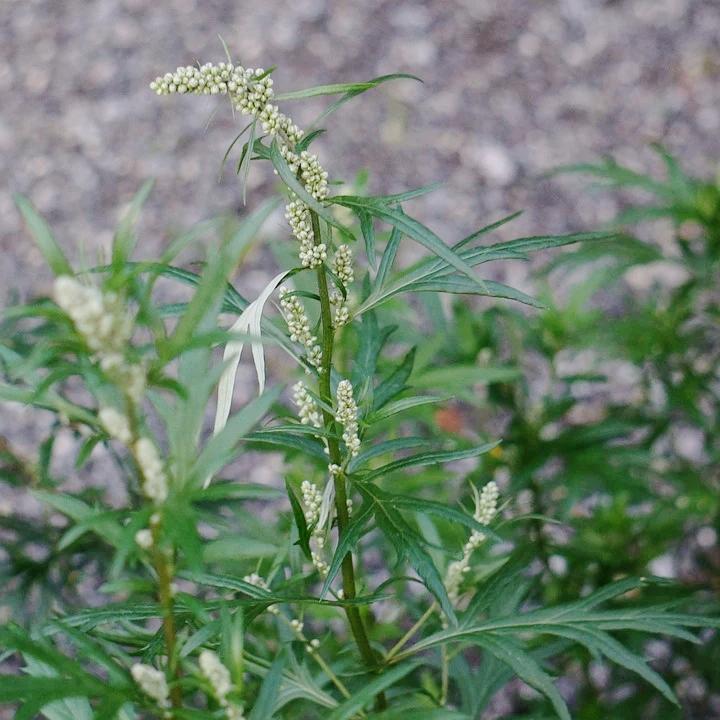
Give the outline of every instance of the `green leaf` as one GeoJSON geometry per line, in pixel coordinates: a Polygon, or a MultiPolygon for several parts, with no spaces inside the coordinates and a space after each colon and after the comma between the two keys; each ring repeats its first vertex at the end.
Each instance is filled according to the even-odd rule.
{"type": "MultiPolygon", "coordinates": [[[[311,124],[310,130],[314,129],[320,122],[347,102],[365,91],[363,88],[349,91],[323,111],[311,124]]],[[[373,87],[385,82],[397,79],[413,79],[422,82],[418,77],[412,75],[401,73],[396,73],[377,77],[368,82],[373,83],[373,87]]]]}
{"type": "Polygon", "coordinates": [[[390,403],[379,410],[371,414],[367,419],[369,423],[387,419],[395,415],[414,408],[430,404],[435,404],[447,400],[448,396],[425,395],[423,396],[414,396],[397,400],[390,403]]]}
{"type": "Polygon", "coordinates": [[[306,89],[277,94],[274,99],[277,101],[285,101],[305,99],[305,98],[340,94],[352,94],[355,96],[375,87],[382,83],[392,80],[399,79],[412,79],[422,82],[419,78],[413,75],[401,73],[382,76],[363,82],[331,84],[311,87],[306,89]]]}
{"type": "Polygon", "coordinates": [[[288,498],[290,502],[295,522],[298,532],[298,540],[296,544],[299,546],[308,560],[312,560],[312,555],[309,544],[310,537],[310,533],[302,506],[289,482],[286,477],[285,484],[288,498]]]}
{"type": "Polygon", "coordinates": [[[432,192],[442,186],[442,182],[436,182],[429,185],[400,193],[378,196],[356,195],[337,195],[329,197],[329,201],[339,204],[354,203],[368,201],[383,204],[392,204],[401,203],[424,195],[432,192]]]}
{"type": "Polygon", "coordinates": [[[441,367],[423,371],[412,378],[413,386],[419,388],[436,388],[463,387],[478,384],[488,384],[509,382],[518,378],[521,374],[519,369],[510,367],[484,367],[472,365],[455,365],[448,367],[441,367]]]}
{"type": "MultiPolygon", "coordinates": [[[[94,720],[94,716],[89,701],[85,698],[67,698],[46,705],[42,710],[42,714],[49,720],[94,720]]],[[[31,657],[26,657],[25,660],[26,665],[25,669],[28,674],[35,677],[57,677],[57,673],[50,667],[40,662],[31,657]]]]}
{"type": "Polygon", "coordinates": [[[372,516],[374,511],[372,503],[365,503],[358,511],[353,513],[350,519],[350,523],[346,528],[341,537],[334,554],[320,594],[321,599],[325,596],[329,589],[332,582],[341,568],[342,562],[347,554],[353,550],[365,532],[365,527],[372,516]]]}
{"type": "MultiPolygon", "coordinates": [[[[402,238],[402,234],[397,228],[393,226],[389,239],[387,243],[377,272],[374,281],[374,288],[377,289],[383,286],[394,262],[402,238]]],[[[402,212],[401,208],[398,205],[397,211],[402,212]]]]}
{"type": "Polygon", "coordinates": [[[15,195],[15,201],[29,230],[40,250],[45,260],[55,275],[71,275],[75,274],[60,247],[53,237],[49,227],[45,221],[27,199],[20,195],[15,195]]]}
{"type": "Polygon", "coordinates": [[[250,125],[250,131],[249,138],[245,146],[246,150],[241,156],[237,169],[237,173],[240,178],[240,184],[242,191],[242,196],[243,204],[246,204],[246,196],[247,184],[250,168],[250,164],[252,153],[252,148],[254,147],[257,128],[257,121],[253,121],[250,125]]]}
{"type": "Polygon", "coordinates": [[[115,268],[120,269],[125,261],[129,259],[135,247],[136,241],[135,229],[141,210],[151,191],[154,183],[150,180],[144,183],[134,197],[119,224],[113,240],[112,251],[112,263],[115,268]]]}
{"type": "Polygon", "coordinates": [[[381,442],[371,446],[364,446],[357,456],[353,457],[348,464],[347,469],[349,474],[361,468],[370,460],[378,456],[395,452],[399,450],[407,450],[412,448],[423,447],[427,445],[427,439],[420,437],[404,437],[381,442]]]}
{"type": "Polygon", "coordinates": [[[507,638],[501,638],[488,634],[480,634],[475,637],[475,642],[499,660],[511,667],[518,677],[547,697],[552,704],[560,720],[572,720],[567,707],[565,703],[551,679],[534,659],[519,646],[507,638]]]}
{"type": "Polygon", "coordinates": [[[277,555],[280,549],[277,545],[273,544],[250,537],[238,535],[233,535],[211,541],[204,546],[202,556],[205,562],[227,561],[273,557],[277,555]]]}
{"type": "MultiPolygon", "coordinates": [[[[417,220],[382,203],[365,198],[346,197],[345,199],[332,198],[333,202],[350,208],[354,210],[365,210],[379,219],[389,223],[395,227],[402,233],[422,245],[476,283],[479,289],[483,291],[483,281],[476,276],[471,266],[462,259],[452,250],[433,232],[417,220]]],[[[355,314],[357,316],[367,309],[364,304],[355,314]]]]}
{"type": "Polygon", "coordinates": [[[386,671],[381,675],[372,680],[361,689],[354,692],[352,697],[336,708],[327,716],[327,720],[348,720],[358,713],[381,692],[390,687],[416,669],[417,663],[407,663],[386,671]]]}
{"type": "Polygon", "coordinates": [[[384,502],[399,508],[424,514],[437,516],[456,524],[463,525],[469,529],[487,534],[495,534],[487,527],[477,522],[472,516],[453,507],[443,503],[420,498],[381,491],[381,496],[384,502]]]}
{"type": "Polygon", "coordinates": [[[440,574],[432,559],[423,546],[423,541],[415,531],[404,519],[391,504],[384,504],[382,495],[379,489],[370,484],[358,484],[359,491],[367,501],[373,505],[373,513],[378,526],[392,544],[400,559],[407,558],[411,565],[429,590],[436,598],[443,611],[452,624],[456,624],[456,615],[440,574]]]}
{"type": "Polygon", "coordinates": [[[474,295],[513,300],[533,307],[542,309],[546,307],[543,303],[523,292],[496,281],[484,280],[482,289],[478,287],[477,283],[463,276],[451,275],[409,284],[403,289],[407,292],[419,293],[424,292],[474,295]]]}
{"type": "Polygon", "coordinates": [[[362,478],[363,483],[369,482],[378,478],[408,467],[434,465],[479,456],[488,452],[499,445],[501,441],[496,441],[472,448],[455,451],[433,451],[419,454],[399,459],[371,471],[362,478]]]}
{"type": "Polygon", "coordinates": [[[358,215],[360,222],[361,232],[365,242],[366,256],[371,267],[375,269],[376,265],[375,236],[374,223],[370,214],[364,211],[358,211],[358,215]]]}
{"type": "Polygon", "coordinates": [[[376,411],[383,407],[386,403],[406,389],[406,383],[412,372],[415,358],[416,348],[412,348],[401,362],[388,377],[383,380],[375,389],[373,393],[373,410],[376,411]]]}
{"type": "Polygon", "coordinates": [[[280,394],[280,388],[275,388],[252,400],[239,411],[231,417],[221,432],[210,439],[202,450],[191,471],[191,476],[196,484],[203,483],[231,460],[236,445],[267,412],[280,394]]]}
{"type": "Polygon", "coordinates": [[[298,450],[318,459],[322,461],[327,461],[327,455],[322,444],[315,439],[303,436],[293,433],[273,428],[264,428],[248,435],[246,439],[248,443],[255,443],[276,445],[286,449],[291,448],[298,450]]]}
{"type": "Polygon", "coordinates": [[[257,698],[250,714],[247,720],[269,720],[273,717],[278,691],[282,682],[283,672],[286,660],[286,654],[283,652],[276,657],[263,681],[257,698]]]}
{"type": "Polygon", "coordinates": [[[255,236],[276,205],[275,200],[266,203],[244,220],[239,229],[216,253],[211,253],[210,260],[200,280],[195,294],[172,334],[162,349],[162,355],[166,361],[182,353],[197,329],[206,317],[214,315],[220,309],[220,305],[228,278],[234,269],[240,255],[243,250],[255,236]]]}

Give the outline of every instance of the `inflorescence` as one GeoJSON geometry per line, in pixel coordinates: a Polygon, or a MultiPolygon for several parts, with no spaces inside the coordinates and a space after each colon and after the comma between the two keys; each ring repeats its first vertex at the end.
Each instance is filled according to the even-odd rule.
{"type": "Polygon", "coordinates": [[[357,418],[358,413],[358,409],[353,396],[353,391],[352,384],[347,380],[342,380],[338,383],[336,395],[337,405],[335,420],[339,423],[343,425],[343,439],[350,455],[354,457],[359,453],[360,441],[358,433],[359,429],[357,418]]]}
{"type": "MultiPolygon", "coordinates": [[[[461,559],[450,563],[447,570],[445,581],[448,596],[453,603],[458,601],[460,594],[460,589],[464,575],[469,573],[471,568],[470,561],[472,553],[482,544],[486,537],[481,531],[473,530],[463,549],[463,555],[461,559]]],[[[473,491],[475,498],[475,506],[474,519],[481,525],[489,525],[496,514],[499,495],[498,485],[493,481],[489,481],[479,493],[473,485],[473,491]]]]}
{"type": "MultiPolygon", "coordinates": [[[[307,192],[316,200],[323,201],[328,197],[328,174],[321,165],[316,155],[296,146],[305,134],[287,115],[283,114],[273,102],[273,81],[269,73],[261,68],[253,69],[222,62],[217,65],[210,63],[197,67],[193,66],[178,67],[174,73],[168,73],[155,79],[149,86],[159,95],[179,94],[214,95],[227,95],[235,109],[253,118],[262,128],[263,132],[277,141],[280,152],[292,172],[296,174],[307,192]]],[[[296,194],[292,193],[286,208],[286,216],[292,232],[299,243],[299,258],[302,266],[306,268],[319,267],[327,258],[327,245],[314,236],[309,208],[296,194]]],[[[351,277],[351,271],[345,271],[345,277],[351,277]]],[[[349,258],[351,254],[343,250],[344,255],[349,258]]]]}
{"type": "Polygon", "coordinates": [[[101,368],[124,392],[133,403],[139,404],[144,394],[146,381],[146,372],[141,363],[128,363],[125,353],[133,332],[133,319],[119,295],[113,292],[104,292],[95,287],[82,284],[75,278],[64,274],[56,278],[52,294],[57,304],[69,317],[101,368]]]}

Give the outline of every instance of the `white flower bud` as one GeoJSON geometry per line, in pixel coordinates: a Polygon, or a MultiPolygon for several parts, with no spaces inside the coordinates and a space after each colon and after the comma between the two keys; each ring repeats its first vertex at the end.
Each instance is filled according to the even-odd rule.
{"type": "Polygon", "coordinates": [[[131,675],[138,686],[145,694],[156,702],[160,707],[165,708],[169,707],[169,690],[165,674],[161,671],[149,665],[141,664],[134,664],[131,668],[131,675]]]}
{"type": "Polygon", "coordinates": [[[344,428],[343,436],[343,440],[350,454],[355,457],[358,454],[360,446],[360,440],[358,435],[357,408],[353,395],[353,389],[351,383],[347,380],[341,380],[338,385],[336,394],[337,406],[335,418],[337,422],[342,424],[344,428]]]}
{"type": "Polygon", "coordinates": [[[110,406],[101,408],[98,414],[100,420],[105,429],[111,437],[127,445],[131,444],[132,438],[132,434],[127,416],[110,406]]]}

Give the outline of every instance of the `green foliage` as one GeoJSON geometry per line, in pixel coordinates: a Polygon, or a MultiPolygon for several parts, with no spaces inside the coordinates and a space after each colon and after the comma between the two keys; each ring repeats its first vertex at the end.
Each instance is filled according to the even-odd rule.
{"type": "MultiPolygon", "coordinates": [[[[316,134],[295,137],[287,117],[269,134],[267,116],[255,113],[237,167],[243,186],[253,160],[270,160],[303,223],[293,228],[302,251],[284,270],[298,286],[283,296],[300,302],[294,326],[267,316],[245,335],[218,329],[220,316],[264,311],[236,290],[234,275],[277,203],[269,202],[237,223],[207,223],[174,240],[158,262],[133,262],[136,218],[151,188],[143,186],[115,234],[111,264],[76,277],[46,225],[24,198],[18,205],[57,280],[53,296],[8,309],[2,326],[0,399],[38,409],[54,423],[32,462],[20,456],[7,440],[0,448],[2,482],[42,503],[44,515],[7,514],[0,521],[9,539],[1,563],[10,623],[0,628],[0,703],[12,706],[20,719],[246,718],[354,718],[451,720],[481,717],[500,690],[513,697],[519,681],[537,692],[524,704],[530,717],[625,717],[678,702],[667,678],[646,660],[642,637],[661,635],[688,652],[719,625],[709,594],[649,577],[648,567],[658,555],[676,550],[688,529],[717,522],[717,333],[718,306],[710,291],[717,258],[718,188],[686,177],[666,152],[667,182],[654,181],[610,162],[581,168],[614,184],[649,190],[664,204],[644,209],[647,217],[672,216],[688,278],[679,288],[655,288],[639,303],[618,272],[658,260],[659,250],[615,231],[525,238],[474,246],[516,216],[507,216],[450,245],[405,212],[403,204],[433,188],[386,196],[330,195],[316,157],[302,154],[316,134]],[[291,358],[303,382],[288,394],[280,383],[254,397],[256,387],[242,388],[243,406],[224,423],[208,424],[233,357],[222,363],[215,350],[238,342],[267,343],[291,358]],[[489,261],[525,261],[531,252],[579,244],[579,249],[557,255],[540,278],[541,301],[476,273],[489,261]],[[582,420],[583,390],[600,393],[610,374],[600,361],[643,363],[639,402],[603,401],[601,416],[582,420]],[[632,682],[628,701],[596,693],[585,677],[591,661],[611,663],[616,682],[632,682]],[[679,426],[696,428],[704,440],[701,454],[684,458],[668,444],[679,426]],[[179,253],[214,230],[200,274],[181,267],[179,253]],[[610,289],[621,309],[612,326],[601,326],[595,296],[610,289]],[[561,373],[563,352],[595,348],[592,367],[561,373]],[[406,238],[429,252],[409,268],[396,268],[398,249],[406,238]],[[552,387],[539,393],[527,367],[531,357],[544,363],[552,387]],[[563,693],[554,679],[580,668],[575,698],[563,693]],[[366,252],[350,271],[337,261],[347,243],[366,252]],[[573,281],[572,271],[593,269],[606,262],[601,281],[573,281]],[[169,281],[184,300],[167,305],[156,285],[169,281]],[[445,313],[436,296],[441,293],[471,296],[445,313]],[[60,434],[75,451],[74,464],[54,456],[60,434]],[[477,307],[477,296],[514,300],[532,309],[506,304],[477,307]],[[659,383],[666,399],[661,407],[648,399],[659,383]],[[568,288],[569,298],[561,302],[549,287],[568,288]],[[685,235],[690,220],[701,230],[685,235]]],[[[230,69],[202,67],[153,84],[160,94],[192,90],[188,77],[222,83],[237,108],[246,111],[230,69]]],[[[322,115],[397,75],[274,96],[280,101],[340,94],[322,115]]],[[[247,76],[259,88],[272,70],[247,76]]]]}

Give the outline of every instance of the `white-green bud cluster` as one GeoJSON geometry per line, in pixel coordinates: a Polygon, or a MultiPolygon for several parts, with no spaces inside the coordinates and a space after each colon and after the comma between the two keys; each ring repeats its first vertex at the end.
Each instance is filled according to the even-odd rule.
{"type": "Polygon", "coordinates": [[[155,445],[150,439],[143,437],[134,442],[133,451],[134,456],[142,475],[142,490],[146,497],[159,505],[166,501],[168,494],[168,484],[167,477],[164,471],[163,465],[155,445]]]}
{"type": "Polygon", "coordinates": [[[123,390],[134,402],[139,403],[144,392],[146,377],[145,369],[141,366],[128,364],[125,359],[125,350],[133,333],[133,319],[118,295],[113,292],[103,292],[95,287],[84,285],[73,277],[65,275],[56,278],[53,291],[54,298],[59,307],[69,316],[78,332],[93,353],[100,366],[123,390]]]}
{"type": "MultiPolygon", "coordinates": [[[[199,67],[191,66],[177,68],[175,72],[158,77],[149,85],[158,95],[181,94],[190,93],[200,95],[228,95],[234,107],[244,114],[249,115],[259,122],[264,132],[277,140],[280,152],[294,174],[298,174],[301,182],[309,194],[321,202],[328,197],[328,174],[321,165],[316,155],[304,150],[297,151],[297,145],[304,135],[302,130],[272,102],[274,94],[272,78],[262,69],[245,68],[228,63],[208,64],[199,67]]],[[[300,243],[299,256],[303,267],[311,268],[319,266],[327,257],[327,248],[323,242],[315,245],[309,217],[309,208],[293,193],[285,212],[293,233],[300,243]]]]}
{"type": "Polygon", "coordinates": [[[125,414],[112,407],[108,406],[99,410],[98,416],[104,428],[111,437],[129,446],[132,441],[132,434],[128,418],[125,414]]]}
{"type": "Polygon", "coordinates": [[[332,321],[334,329],[337,329],[345,325],[349,322],[350,316],[349,309],[343,296],[337,289],[330,292],[329,302],[334,306],[334,312],[332,321]]]}
{"type": "Polygon", "coordinates": [[[351,456],[356,456],[360,450],[359,428],[357,420],[358,409],[353,396],[353,391],[352,384],[347,380],[342,380],[338,383],[336,395],[336,401],[337,405],[335,419],[337,422],[343,425],[343,440],[351,456]]]}
{"type": "Polygon", "coordinates": [[[287,289],[283,287],[280,291],[280,306],[289,331],[291,340],[300,344],[306,348],[308,360],[314,367],[319,367],[322,359],[322,351],[317,342],[317,337],[311,332],[309,319],[301,302],[297,296],[291,295],[287,289]]]}
{"type": "Polygon", "coordinates": [[[320,508],[322,501],[322,494],[315,483],[305,480],[301,485],[305,519],[309,527],[318,522],[320,508]]]}
{"type": "MultiPolygon", "coordinates": [[[[473,530],[468,541],[464,545],[462,558],[449,564],[445,579],[445,584],[450,600],[455,603],[459,598],[463,577],[470,572],[471,566],[470,561],[472,554],[482,543],[486,537],[481,531],[473,530]]],[[[475,505],[474,520],[483,525],[489,525],[497,512],[497,505],[499,497],[499,490],[497,485],[493,480],[485,485],[479,494],[473,485],[473,491],[475,498],[475,505]]]]}
{"type": "Polygon", "coordinates": [[[198,661],[201,671],[210,684],[214,696],[218,703],[223,707],[228,706],[227,696],[233,689],[230,672],[221,661],[217,654],[212,651],[205,649],[200,653],[198,661]]]}
{"type": "Polygon", "coordinates": [[[323,243],[315,244],[311,223],[310,213],[306,205],[296,198],[290,201],[286,206],[285,216],[289,223],[293,234],[300,244],[299,258],[303,267],[312,268],[320,266],[327,257],[327,246],[323,243]]]}
{"type": "Polygon", "coordinates": [[[346,285],[354,281],[354,272],[352,264],[352,249],[348,244],[343,244],[338,247],[334,255],[332,263],[334,272],[342,282],[346,285]]]}
{"type": "Polygon", "coordinates": [[[90,349],[97,353],[107,354],[112,353],[122,353],[132,334],[133,324],[132,318],[127,312],[116,293],[108,292],[104,293],[97,288],[84,285],[71,276],[58,276],[54,284],[54,297],[57,303],[71,319],[90,349]]]}
{"type": "Polygon", "coordinates": [[[326,540],[326,528],[322,518],[323,508],[323,496],[316,484],[306,480],[301,484],[302,500],[306,524],[313,527],[312,538],[311,558],[314,566],[322,576],[326,576],[330,566],[323,557],[326,540]]]}
{"type": "Polygon", "coordinates": [[[298,413],[301,423],[305,425],[311,425],[319,429],[322,425],[322,419],[320,410],[315,400],[310,394],[304,382],[299,381],[292,387],[293,396],[292,396],[294,404],[298,407],[298,413]]]}
{"type": "Polygon", "coordinates": [[[142,691],[162,708],[168,708],[170,704],[169,701],[169,689],[165,674],[161,671],[149,665],[137,663],[131,667],[131,674],[135,682],[142,691]]]}

